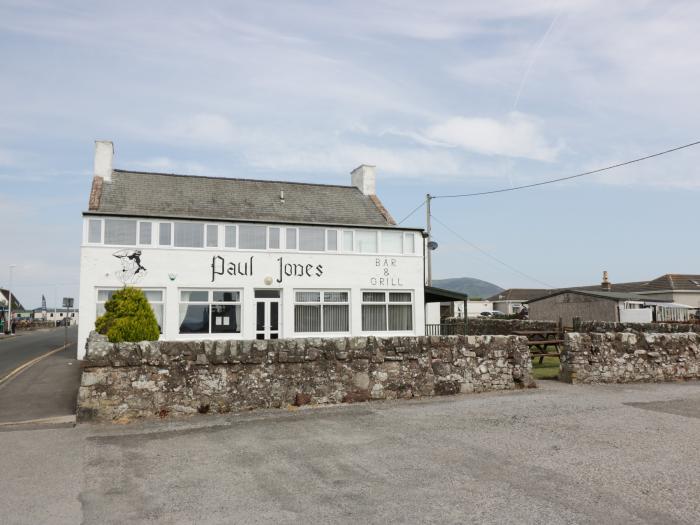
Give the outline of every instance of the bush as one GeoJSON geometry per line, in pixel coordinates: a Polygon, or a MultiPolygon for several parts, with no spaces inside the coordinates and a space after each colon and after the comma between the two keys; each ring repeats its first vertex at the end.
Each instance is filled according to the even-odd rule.
{"type": "Polygon", "coordinates": [[[126,342],[153,341],[158,340],[160,333],[159,327],[153,311],[141,289],[126,287],[113,294],[112,298],[105,303],[105,313],[96,320],[95,327],[98,332],[107,336],[110,342],[126,342]]]}

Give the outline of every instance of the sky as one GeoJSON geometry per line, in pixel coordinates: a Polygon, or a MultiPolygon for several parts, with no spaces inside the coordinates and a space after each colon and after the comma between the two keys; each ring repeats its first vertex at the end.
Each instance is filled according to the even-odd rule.
{"type": "MultiPolygon", "coordinates": [[[[398,221],[424,201],[425,194],[448,195],[500,189],[575,174],[700,140],[700,32],[700,3],[694,1],[494,0],[489,2],[397,0],[326,2],[320,0],[197,2],[176,1],[58,2],[0,0],[0,286],[8,286],[11,263],[15,292],[27,308],[78,294],[81,212],[87,209],[95,139],[115,141],[115,168],[174,173],[349,184],[351,170],[361,163],[377,165],[377,194],[398,221]]],[[[597,283],[606,269],[612,282],[645,280],[667,273],[700,273],[699,146],[616,170],[538,188],[486,196],[433,200],[434,278],[473,276],[507,287],[571,286],[597,283]]],[[[425,227],[425,209],[420,209],[402,224],[425,227]]]]}

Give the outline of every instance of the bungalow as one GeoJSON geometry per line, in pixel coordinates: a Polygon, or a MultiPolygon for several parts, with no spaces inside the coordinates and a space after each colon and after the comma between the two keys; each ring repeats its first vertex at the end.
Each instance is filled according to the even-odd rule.
{"type": "MultiPolygon", "coordinates": [[[[215,338],[256,339],[374,335],[421,335],[425,334],[424,239],[422,229],[399,227],[377,197],[374,166],[362,165],[352,171],[349,186],[154,173],[113,169],[113,143],[99,140],[95,149],[94,174],[88,209],[83,214],[80,287],[79,359],[84,353],[86,339],[113,292],[126,285],[142,288],[155,314],[164,340],[198,340],[215,338]]],[[[447,300],[436,295],[432,300],[447,300]]]]}

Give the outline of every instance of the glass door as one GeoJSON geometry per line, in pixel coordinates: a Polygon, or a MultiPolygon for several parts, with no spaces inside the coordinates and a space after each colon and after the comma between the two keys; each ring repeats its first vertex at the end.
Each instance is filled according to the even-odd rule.
{"type": "Polygon", "coordinates": [[[281,323],[280,306],[280,290],[265,290],[255,290],[256,314],[256,339],[260,340],[267,339],[278,339],[279,337],[281,323]]]}

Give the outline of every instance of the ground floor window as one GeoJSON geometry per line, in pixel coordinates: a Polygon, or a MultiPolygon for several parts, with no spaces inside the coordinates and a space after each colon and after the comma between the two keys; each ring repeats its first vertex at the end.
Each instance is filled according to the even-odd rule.
{"type": "Polygon", "coordinates": [[[295,314],[294,325],[296,333],[349,332],[349,291],[295,291],[295,303],[294,308],[295,314]]]}
{"type": "MultiPolygon", "coordinates": [[[[164,290],[160,289],[142,289],[155,315],[161,335],[163,333],[164,319],[164,290]]],[[[98,318],[105,313],[105,303],[110,299],[118,289],[97,289],[97,299],[96,312],[98,318]]]]}
{"type": "Polygon", "coordinates": [[[408,331],[413,330],[413,311],[412,292],[362,292],[362,331],[408,331]]]}
{"type": "Polygon", "coordinates": [[[237,290],[203,290],[180,290],[179,319],[179,333],[184,334],[196,333],[200,334],[241,333],[241,292],[237,290]]]}

